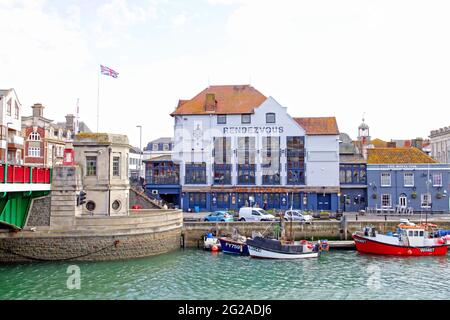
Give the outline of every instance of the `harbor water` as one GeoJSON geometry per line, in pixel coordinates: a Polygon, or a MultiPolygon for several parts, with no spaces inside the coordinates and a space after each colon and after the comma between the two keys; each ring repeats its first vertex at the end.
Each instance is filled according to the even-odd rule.
{"type": "Polygon", "coordinates": [[[19,299],[186,299],[192,300],[215,299],[254,300],[277,299],[289,300],[304,299],[450,299],[450,288],[449,257],[394,257],[365,255],[352,251],[334,251],[325,253],[318,259],[311,259],[290,261],[270,260],[260,260],[198,250],[185,250],[154,257],[124,261],[85,263],[37,263],[0,265],[0,300],[19,299]]]}

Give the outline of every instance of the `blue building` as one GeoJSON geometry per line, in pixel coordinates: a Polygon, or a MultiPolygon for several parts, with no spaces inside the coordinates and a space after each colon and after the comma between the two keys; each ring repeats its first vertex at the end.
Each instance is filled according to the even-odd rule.
{"type": "Polygon", "coordinates": [[[368,196],[368,208],[384,208],[402,212],[412,210],[415,212],[426,212],[449,213],[449,199],[448,195],[449,187],[449,180],[450,164],[440,164],[418,149],[413,148],[380,148],[368,149],[367,170],[368,196]]]}

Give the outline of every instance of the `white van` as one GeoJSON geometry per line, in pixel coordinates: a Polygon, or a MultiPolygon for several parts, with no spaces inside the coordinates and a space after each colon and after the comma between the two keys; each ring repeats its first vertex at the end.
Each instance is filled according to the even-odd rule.
{"type": "Polygon", "coordinates": [[[275,220],[275,216],[271,214],[269,214],[264,210],[260,208],[245,207],[241,207],[239,211],[239,221],[273,221],[275,220]]]}

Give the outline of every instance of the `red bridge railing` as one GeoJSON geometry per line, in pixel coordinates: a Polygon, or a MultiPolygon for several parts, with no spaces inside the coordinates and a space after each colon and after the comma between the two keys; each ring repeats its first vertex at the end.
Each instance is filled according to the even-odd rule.
{"type": "Polygon", "coordinates": [[[23,166],[7,165],[7,169],[5,173],[5,165],[0,163],[0,183],[21,183],[46,184],[50,184],[52,179],[52,169],[48,168],[43,168],[23,166]]]}

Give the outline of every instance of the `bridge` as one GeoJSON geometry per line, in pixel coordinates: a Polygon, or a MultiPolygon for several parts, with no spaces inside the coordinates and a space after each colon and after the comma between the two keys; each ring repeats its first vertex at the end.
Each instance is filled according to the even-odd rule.
{"type": "Polygon", "coordinates": [[[6,165],[0,163],[0,227],[5,227],[13,229],[22,229],[25,224],[32,199],[48,195],[51,189],[52,175],[52,169],[48,168],[42,168],[26,166],[6,165]]]}

